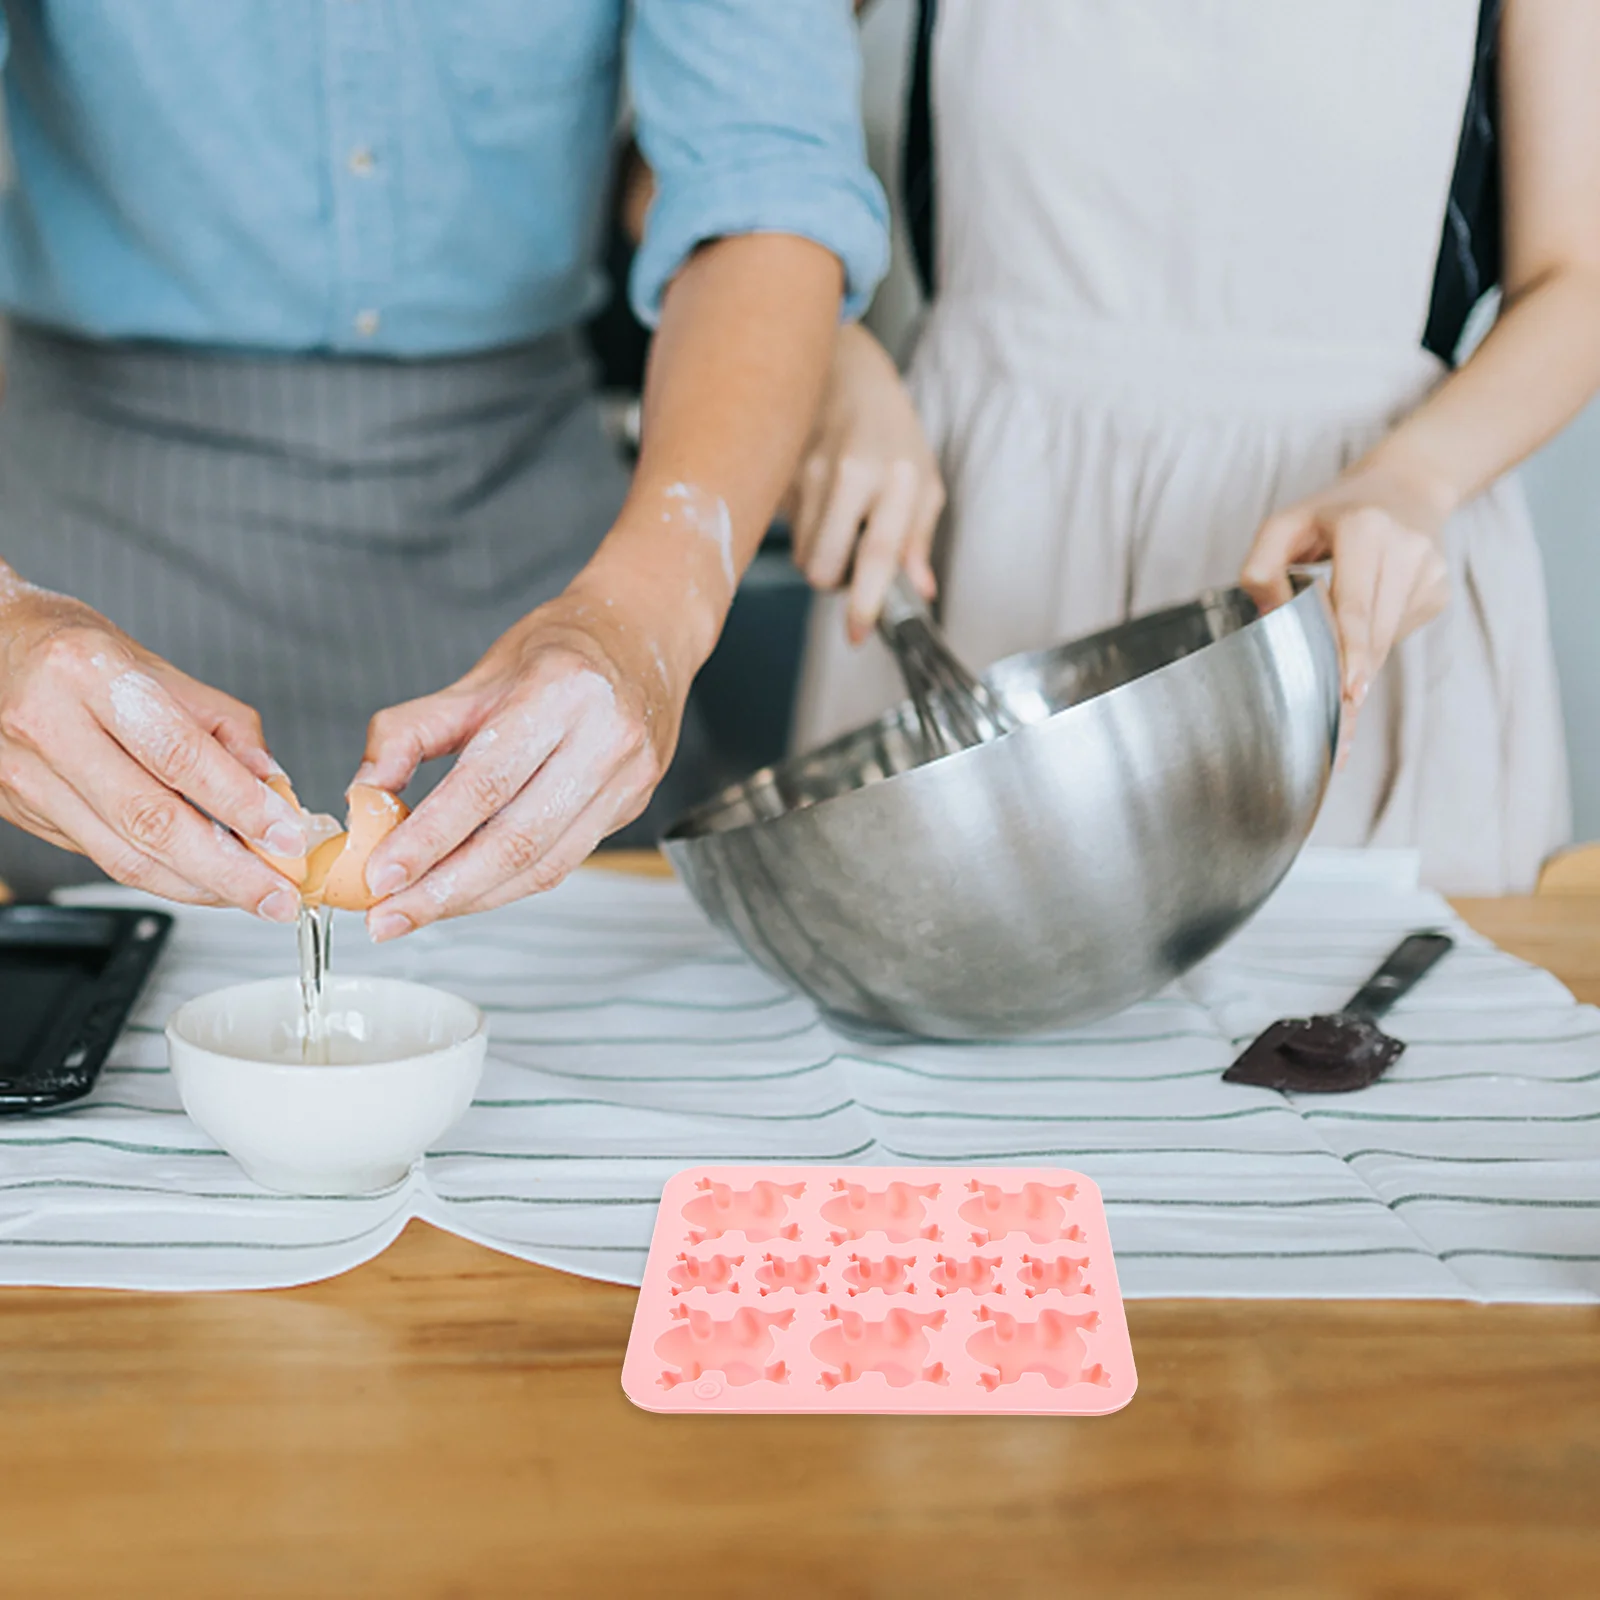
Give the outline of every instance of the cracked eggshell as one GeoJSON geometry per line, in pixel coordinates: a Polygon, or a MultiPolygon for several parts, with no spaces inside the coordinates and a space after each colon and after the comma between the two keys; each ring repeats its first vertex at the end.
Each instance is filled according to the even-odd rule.
{"type": "Polygon", "coordinates": [[[266,780],[266,786],[298,811],[307,835],[308,854],[292,857],[274,855],[246,840],[246,846],[296,886],[303,885],[307,875],[309,854],[322,841],[339,832],[338,823],[330,816],[306,812],[300,803],[287,775],[280,773],[266,780]]]}
{"type": "Polygon", "coordinates": [[[410,813],[398,796],[372,785],[353,785],[349,792],[348,830],[322,842],[308,856],[302,886],[303,897],[307,905],[363,912],[376,903],[364,876],[372,850],[410,813]]]}

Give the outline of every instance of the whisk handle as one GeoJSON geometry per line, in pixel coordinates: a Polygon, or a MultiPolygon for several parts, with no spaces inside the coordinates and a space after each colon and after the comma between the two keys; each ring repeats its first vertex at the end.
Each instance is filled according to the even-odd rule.
{"type": "Polygon", "coordinates": [[[903,571],[897,571],[891,582],[878,618],[878,630],[888,638],[897,628],[907,622],[915,620],[927,621],[931,619],[930,609],[903,571]]]}

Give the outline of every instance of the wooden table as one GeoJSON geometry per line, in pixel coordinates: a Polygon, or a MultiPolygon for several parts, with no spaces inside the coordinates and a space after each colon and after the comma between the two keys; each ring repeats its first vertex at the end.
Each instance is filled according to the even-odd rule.
{"type": "MultiPolygon", "coordinates": [[[[162,1297],[79,1291],[0,1291],[0,1597],[102,1597],[537,1596],[1116,1597],[1570,1597],[1600,1595],[1600,1308],[1475,1307],[1450,1303],[1131,1302],[1128,1309],[1142,1381],[1133,1405],[1108,1419],[666,1418],[634,1410],[618,1387],[634,1293],[540,1270],[416,1225],[382,1258],[338,1280],[295,1291],[162,1297]]],[[[1600,898],[1463,902],[1474,926],[1559,973],[1583,998],[1600,1003],[1600,898]]]]}

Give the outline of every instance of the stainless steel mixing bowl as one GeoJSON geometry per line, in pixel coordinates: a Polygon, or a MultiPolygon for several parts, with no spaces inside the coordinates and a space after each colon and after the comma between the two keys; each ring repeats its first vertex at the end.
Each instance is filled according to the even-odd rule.
{"type": "Polygon", "coordinates": [[[992,743],[925,762],[909,702],[869,726],[728,789],[678,822],[665,839],[666,852],[702,908],[770,973],[808,994],[846,1030],[972,1040],[1034,1033],[1103,1016],[1150,995],[1214,950],[1251,916],[1286,872],[1310,830],[1327,784],[1339,717],[1339,661],[1331,614],[1320,584],[1263,618],[1240,590],[1219,591],[1052,650],[1005,659],[984,674],[1028,724],[992,743]]]}

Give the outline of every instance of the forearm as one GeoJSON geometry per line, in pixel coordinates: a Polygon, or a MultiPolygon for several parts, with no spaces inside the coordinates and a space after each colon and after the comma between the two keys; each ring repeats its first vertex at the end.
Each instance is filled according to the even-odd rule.
{"type": "Polygon", "coordinates": [[[736,580],[757,550],[805,442],[829,370],[843,288],[842,270],[832,253],[795,235],[740,236],[705,246],[685,265],[667,293],[645,380],[641,455],[625,508],[579,585],[639,596],[674,627],[675,642],[699,663],[710,653],[732,600],[736,580]]]}
{"type": "Polygon", "coordinates": [[[423,759],[459,751],[454,769],[373,854],[366,883],[381,902],[368,917],[374,938],[391,938],[442,917],[485,908],[553,886],[608,834],[640,812],[670,760],[690,682],[715,643],[741,571],[756,549],[808,429],[830,359],[843,271],[831,253],[792,236],[743,237],[705,247],[679,272],[666,296],[646,384],[641,460],[622,513],[595,556],[564,593],[507,631],[463,679],[436,695],[379,713],[370,729],[363,781],[398,791],[423,759]]]}
{"type": "Polygon", "coordinates": [[[1600,384],[1600,268],[1577,262],[1550,270],[1539,280],[1508,298],[1493,329],[1469,360],[1370,453],[1365,463],[1399,474],[1443,516],[1536,450],[1578,412],[1600,384]]]}

